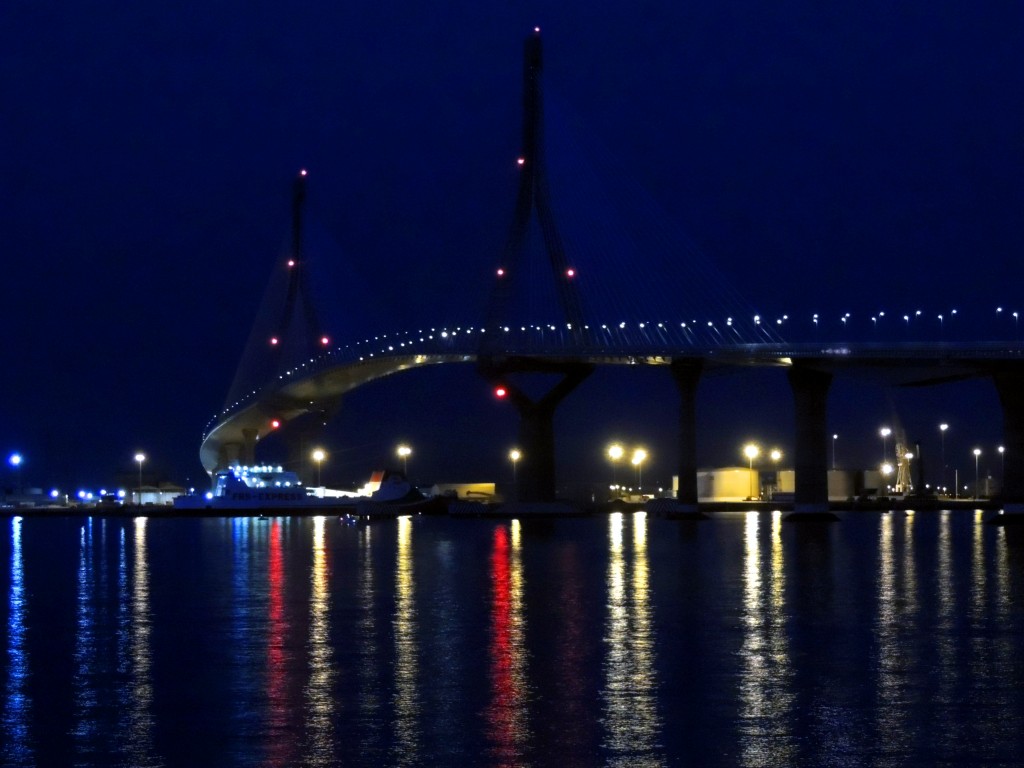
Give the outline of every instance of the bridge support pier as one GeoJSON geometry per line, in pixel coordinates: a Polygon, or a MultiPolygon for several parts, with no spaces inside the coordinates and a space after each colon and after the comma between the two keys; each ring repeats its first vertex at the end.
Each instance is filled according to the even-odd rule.
{"type": "Polygon", "coordinates": [[[795,414],[795,487],[794,512],[819,514],[829,512],[828,477],[827,397],[833,374],[804,366],[797,363],[788,369],[788,378],[794,396],[795,414]]]}
{"type": "Polygon", "coordinates": [[[1024,515],[1024,367],[1016,365],[1006,365],[995,370],[992,375],[1002,408],[1003,418],[1004,469],[1002,493],[1003,509],[1006,514],[1024,515]]]}
{"type": "Polygon", "coordinates": [[[699,382],[703,369],[703,360],[699,358],[682,358],[671,361],[671,371],[679,393],[679,420],[677,454],[678,487],[676,498],[680,512],[698,512],[698,502],[696,424],[696,395],[699,382]]]}
{"type": "Polygon", "coordinates": [[[517,408],[519,415],[519,448],[521,455],[518,464],[516,491],[517,501],[529,503],[551,502],[556,500],[555,444],[553,418],[558,405],[592,373],[594,366],[587,364],[556,364],[548,365],[514,361],[497,367],[489,365],[481,366],[480,372],[488,381],[505,389],[507,398],[517,408]],[[509,373],[561,373],[563,378],[536,401],[526,394],[523,389],[508,380],[509,373]]]}

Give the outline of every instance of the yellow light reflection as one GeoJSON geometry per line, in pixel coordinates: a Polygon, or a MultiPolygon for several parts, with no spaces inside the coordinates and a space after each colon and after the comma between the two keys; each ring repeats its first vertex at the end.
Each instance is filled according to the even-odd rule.
{"type": "Polygon", "coordinates": [[[313,518],[313,560],[310,579],[311,587],[309,634],[308,641],[310,674],[305,693],[306,703],[306,724],[307,742],[305,752],[305,763],[312,766],[329,766],[335,764],[334,698],[332,692],[335,675],[330,638],[329,599],[327,572],[327,552],[325,544],[325,517],[318,516],[313,518]]]}
{"type": "Polygon", "coordinates": [[[767,562],[770,569],[768,581],[764,579],[760,540],[760,512],[746,512],[744,523],[743,620],[746,630],[741,650],[742,670],[740,683],[742,750],[745,764],[785,765],[792,762],[795,747],[787,731],[786,722],[793,703],[788,644],[786,636],[783,558],[781,535],[781,512],[774,513],[770,532],[771,547],[767,554],[767,562]]]}
{"type": "Polygon", "coordinates": [[[602,693],[605,731],[603,745],[612,755],[612,764],[661,764],[659,741],[662,724],[656,706],[657,683],[651,610],[647,548],[647,520],[645,511],[634,513],[631,518],[633,526],[632,571],[630,581],[627,585],[627,554],[624,549],[624,515],[617,512],[609,515],[609,559],[607,579],[607,608],[605,682],[602,693]]]}
{"type": "Polygon", "coordinates": [[[418,667],[418,653],[417,620],[415,608],[414,569],[412,546],[412,518],[408,515],[397,518],[396,604],[394,621],[396,652],[394,709],[395,713],[396,745],[398,754],[408,757],[419,754],[419,721],[420,701],[417,687],[418,667]]]}

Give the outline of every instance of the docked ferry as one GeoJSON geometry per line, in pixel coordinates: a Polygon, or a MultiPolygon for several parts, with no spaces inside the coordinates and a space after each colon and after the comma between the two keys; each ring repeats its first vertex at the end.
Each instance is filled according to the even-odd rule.
{"type": "Polygon", "coordinates": [[[235,466],[215,473],[213,490],[203,493],[192,493],[175,498],[173,504],[176,509],[190,510],[295,509],[315,508],[332,509],[352,506],[359,494],[333,491],[328,495],[319,495],[316,490],[303,484],[296,474],[279,466],[262,465],[258,466],[235,466]]]}

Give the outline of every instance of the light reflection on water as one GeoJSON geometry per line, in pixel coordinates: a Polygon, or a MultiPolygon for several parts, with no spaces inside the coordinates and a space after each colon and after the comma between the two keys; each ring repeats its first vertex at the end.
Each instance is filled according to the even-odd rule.
{"type": "Polygon", "coordinates": [[[786,638],[784,563],[781,535],[781,513],[773,513],[769,519],[770,525],[769,551],[762,557],[759,529],[763,521],[759,512],[747,512],[744,525],[743,620],[746,630],[741,653],[742,667],[740,687],[742,705],[740,713],[744,765],[787,765],[792,763],[794,752],[793,737],[786,728],[793,700],[789,651],[786,638]]]}
{"type": "Polygon", "coordinates": [[[607,619],[605,639],[604,684],[602,695],[604,706],[604,745],[610,765],[661,765],[664,761],[663,748],[659,741],[661,725],[657,704],[657,675],[655,669],[655,642],[650,613],[647,555],[646,512],[636,512],[629,516],[633,535],[631,553],[626,549],[624,529],[627,517],[615,511],[608,516],[609,559],[607,575],[607,619]],[[628,568],[632,558],[632,571],[628,568]]]}
{"type": "Polygon", "coordinates": [[[489,763],[498,766],[513,766],[522,764],[525,745],[529,736],[525,708],[526,678],[524,643],[526,629],[524,625],[520,523],[514,520],[508,525],[499,525],[494,528],[491,561],[492,594],[490,640],[489,645],[491,694],[486,713],[489,763]]]}
{"type": "Polygon", "coordinates": [[[6,674],[7,681],[3,706],[3,728],[0,751],[4,765],[19,766],[33,765],[33,751],[30,744],[28,724],[31,713],[31,701],[27,692],[27,680],[30,670],[26,646],[25,628],[26,604],[22,542],[23,518],[16,516],[10,519],[10,538],[11,544],[7,631],[6,674]]]}
{"type": "Polygon", "coordinates": [[[1024,546],[1013,530],[986,525],[976,513],[859,514],[824,529],[785,524],[779,514],[725,514],[685,527],[640,512],[542,524],[409,517],[349,527],[333,517],[213,520],[11,518],[1,530],[0,625],[5,628],[0,679],[3,765],[431,765],[791,765],[1024,764],[1024,736],[1012,724],[1024,717],[1024,671],[1019,642],[1024,633],[1024,546]]]}
{"type": "Polygon", "coordinates": [[[396,599],[394,619],[394,640],[396,653],[393,707],[394,717],[395,742],[391,762],[400,765],[414,764],[418,760],[420,748],[420,699],[418,673],[418,635],[419,629],[417,617],[414,562],[413,557],[413,525],[411,516],[398,517],[397,547],[395,577],[395,589],[396,599]]]}

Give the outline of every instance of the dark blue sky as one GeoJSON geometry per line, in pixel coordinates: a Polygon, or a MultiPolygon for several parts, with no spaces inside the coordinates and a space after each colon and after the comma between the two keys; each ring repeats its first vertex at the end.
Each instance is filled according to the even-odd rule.
{"type": "MultiPolygon", "coordinates": [[[[142,447],[169,478],[198,477],[198,440],[204,423],[221,406],[287,231],[290,182],[298,167],[310,168],[309,208],[340,280],[329,310],[335,338],[367,328],[371,317],[401,327],[455,302],[480,307],[511,220],[515,188],[509,164],[519,145],[522,39],[535,23],[545,30],[547,90],[664,210],[669,232],[684,232],[755,306],[769,313],[850,312],[862,320],[880,309],[936,313],[971,305],[963,323],[976,337],[1005,338],[1014,332],[995,305],[1023,309],[1019,242],[1024,201],[1024,9],[1014,4],[915,3],[635,3],[601,9],[591,3],[452,4],[437,8],[387,2],[364,5],[213,2],[158,6],[8,1],[0,9],[0,229],[6,254],[0,301],[5,329],[0,448],[26,452],[25,478],[38,485],[107,482],[142,447]]],[[[467,368],[397,376],[349,397],[335,426],[334,470],[358,478],[386,460],[398,439],[410,440],[423,475],[459,480],[494,476],[514,438],[515,421],[467,368]]],[[[667,372],[600,371],[560,414],[565,474],[585,476],[603,466],[597,449],[611,436],[652,446],[652,476],[668,477],[675,404],[667,372]]],[[[950,421],[949,453],[999,441],[998,410],[991,387],[970,384],[891,396],[875,385],[843,380],[832,393],[834,423],[852,462],[874,460],[877,427],[897,413],[913,438],[937,442],[935,423],[950,421]]],[[[749,437],[790,445],[792,410],[783,374],[761,371],[708,379],[702,390],[701,458],[707,463],[739,461],[738,444],[749,437]]],[[[585,189],[565,204],[583,206],[585,189]]]]}

